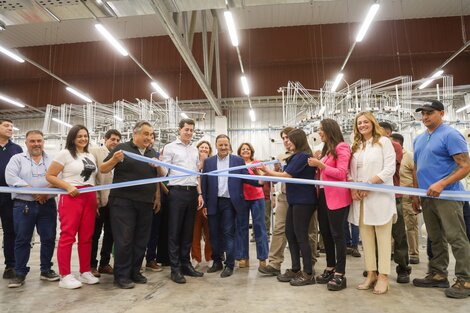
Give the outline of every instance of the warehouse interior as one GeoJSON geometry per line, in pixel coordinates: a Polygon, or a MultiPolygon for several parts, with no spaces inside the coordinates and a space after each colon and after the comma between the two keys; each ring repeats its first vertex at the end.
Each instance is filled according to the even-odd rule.
{"type": "MultiPolygon", "coordinates": [[[[415,109],[431,100],[439,100],[445,105],[445,122],[458,129],[470,143],[470,0],[92,0],[2,0],[0,6],[0,116],[14,121],[13,141],[23,146],[27,130],[38,129],[45,133],[45,151],[54,154],[64,148],[66,135],[71,125],[82,124],[88,127],[93,145],[100,145],[107,129],[119,129],[125,140],[131,138],[133,125],[140,120],[149,120],[156,131],[155,150],[176,139],[179,119],[189,117],[197,122],[193,141],[207,140],[213,144],[218,134],[228,134],[234,148],[245,142],[253,143],[258,160],[270,160],[285,150],[279,133],[286,126],[300,127],[307,133],[312,151],[320,148],[319,123],[322,118],[334,118],[341,127],[346,141],[351,142],[355,114],[362,111],[372,111],[379,121],[387,121],[405,138],[404,147],[411,151],[413,139],[425,130],[415,109]],[[370,8],[376,4],[377,10],[367,30],[359,37],[370,8]]],[[[20,289],[7,289],[7,281],[0,281],[0,312],[50,312],[54,311],[79,312],[98,310],[102,312],[170,312],[221,311],[231,312],[264,311],[333,312],[348,310],[353,312],[428,311],[468,312],[468,300],[450,301],[438,290],[425,290],[395,283],[392,275],[390,292],[384,298],[350,288],[340,293],[332,293],[317,285],[297,289],[260,275],[254,265],[246,269],[236,269],[236,275],[224,281],[216,275],[206,274],[203,279],[190,279],[186,285],[174,285],[169,279],[169,268],[160,273],[146,272],[149,283],[128,291],[113,287],[112,277],[104,277],[98,286],[85,286],[75,293],[39,280],[39,243],[32,245],[28,282],[20,289]]],[[[352,287],[362,281],[363,259],[348,257],[348,283],[352,287]]],[[[426,235],[420,233],[421,264],[413,265],[412,277],[420,277],[426,273],[426,235]]],[[[315,267],[316,272],[324,271],[325,259],[322,253],[315,267]]],[[[289,253],[286,249],[285,267],[289,266],[289,253]]],[[[255,254],[255,245],[250,243],[251,255],[255,254]]],[[[456,262],[451,256],[450,272],[456,262]]],[[[200,268],[205,269],[211,265],[202,263],[200,268]]]]}

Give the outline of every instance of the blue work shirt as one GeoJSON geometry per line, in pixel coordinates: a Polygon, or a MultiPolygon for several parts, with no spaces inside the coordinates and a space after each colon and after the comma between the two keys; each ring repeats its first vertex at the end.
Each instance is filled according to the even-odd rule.
{"type": "MultiPolygon", "coordinates": [[[[416,166],[416,170],[419,188],[428,189],[431,185],[448,176],[459,167],[451,156],[462,153],[468,153],[467,143],[461,133],[447,124],[440,124],[431,134],[427,131],[416,137],[413,144],[414,150],[414,159],[416,166]]],[[[461,191],[465,190],[460,181],[446,186],[445,190],[461,191]]]]}
{"type": "MultiPolygon", "coordinates": [[[[6,181],[10,187],[23,187],[30,186],[36,188],[46,188],[49,184],[46,179],[46,173],[52,161],[52,159],[44,152],[41,160],[37,163],[33,160],[28,151],[23,153],[14,155],[6,167],[5,174],[6,181]]],[[[19,199],[27,201],[34,201],[33,195],[27,194],[20,194],[12,193],[12,199],[19,199]]]]}
{"type": "MultiPolygon", "coordinates": [[[[287,159],[287,165],[283,170],[294,178],[308,179],[315,180],[316,167],[310,167],[308,164],[308,158],[311,156],[304,152],[298,152],[287,159]]],[[[286,183],[286,197],[289,205],[302,204],[317,204],[317,195],[315,186],[313,185],[286,183]]]]}

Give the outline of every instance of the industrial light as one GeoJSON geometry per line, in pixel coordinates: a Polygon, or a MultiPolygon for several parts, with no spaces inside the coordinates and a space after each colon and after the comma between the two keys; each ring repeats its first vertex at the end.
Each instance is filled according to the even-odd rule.
{"type": "Polygon", "coordinates": [[[250,109],[249,111],[249,115],[252,122],[255,122],[256,120],[256,118],[255,113],[253,109],[250,109]]]}
{"type": "Polygon", "coordinates": [[[101,33],[110,44],[124,56],[128,56],[128,53],[124,47],[107,31],[102,24],[95,24],[96,29],[101,33]]]}
{"type": "Polygon", "coordinates": [[[20,129],[16,127],[13,127],[14,132],[15,131],[19,131],[20,129]]]}
{"type": "Polygon", "coordinates": [[[444,71],[442,70],[438,70],[427,80],[421,84],[418,88],[420,90],[425,88],[433,82],[435,78],[436,78],[442,75],[444,71]]]}
{"type": "Polygon", "coordinates": [[[380,6],[377,2],[370,7],[370,8],[365,20],[364,21],[362,25],[356,38],[356,42],[361,42],[365,36],[366,33],[379,8],[380,6]]]}
{"type": "Polygon", "coordinates": [[[187,119],[189,119],[189,117],[186,113],[182,112],[180,113],[182,114],[180,114],[182,118],[187,119]]]}
{"type": "Polygon", "coordinates": [[[331,92],[335,92],[335,90],[336,90],[344,75],[343,73],[338,73],[338,75],[336,77],[331,89],[331,92]]]}
{"type": "Polygon", "coordinates": [[[78,91],[70,87],[66,87],[66,90],[80,98],[86,102],[89,103],[93,102],[90,98],[84,95],[78,91]]]}
{"type": "Polygon", "coordinates": [[[459,113],[469,108],[470,108],[470,104],[468,105],[467,105],[463,107],[456,110],[456,113],[459,113]]]}
{"type": "Polygon", "coordinates": [[[236,47],[239,45],[238,37],[237,36],[235,25],[232,14],[230,11],[226,11],[225,10],[224,15],[228,29],[230,38],[233,46],[236,47]]]}
{"type": "Polygon", "coordinates": [[[116,119],[118,121],[122,122],[123,120],[124,119],[116,115],[114,115],[114,119],[116,119]]]}
{"type": "Polygon", "coordinates": [[[158,85],[159,84],[155,82],[151,82],[151,86],[165,99],[166,99],[170,98],[168,94],[158,85]]]}
{"type": "Polygon", "coordinates": [[[70,128],[74,127],[72,125],[61,120],[56,118],[52,118],[53,121],[60,124],[65,126],[69,128],[70,128]]]}
{"type": "Polygon", "coordinates": [[[0,94],[0,100],[4,101],[19,107],[24,108],[25,106],[25,105],[4,95],[0,94]]]}
{"type": "Polygon", "coordinates": [[[0,52],[8,56],[16,61],[20,63],[24,63],[25,61],[25,60],[21,58],[21,57],[14,53],[1,46],[0,47],[0,52]]]}
{"type": "Polygon", "coordinates": [[[249,95],[250,94],[250,90],[246,76],[242,75],[244,76],[241,76],[241,80],[243,91],[245,95],[249,95]]]}

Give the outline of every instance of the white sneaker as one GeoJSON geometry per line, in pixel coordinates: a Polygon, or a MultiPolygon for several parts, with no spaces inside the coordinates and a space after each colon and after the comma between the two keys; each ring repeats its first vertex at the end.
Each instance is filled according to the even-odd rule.
{"type": "Polygon", "coordinates": [[[70,274],[69,275],[63,276],[60,278],[59,287],[67,289],[76,289],[81,287],[82,285],[82,283],[75,278],[74,275],[70,274]]]}
{"type": "Polygon", "coordinates": [[[91,272],[83,272],[85,273],[81,273],[79,277],[79,281],[85,284],[87,284],[91,285],[99,283],[99,278],[95,277],[91,272]]]}

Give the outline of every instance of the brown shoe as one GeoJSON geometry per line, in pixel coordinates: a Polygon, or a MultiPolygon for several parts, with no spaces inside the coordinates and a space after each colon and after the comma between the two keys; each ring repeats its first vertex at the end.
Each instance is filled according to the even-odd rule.
{"type": "Polygon", "coordinates": [[[306,272],[302,271],[300,271],[300,272],[295,278],[290,281],[290,285],[293,286],[302,286],[311,285],[316,283],[315,277],[313,273],[311,274],[307,274],[306,272]]]}
{"type": "Polygon", "coordinates": [[[164,270],[163,269],[155,260],[153,260],[146,263],[146,269],[156,272],[160,272],[164,270]]]}
{"type": "Polygon", "coordinates": [[[245,268],[249,267],[249,260],[247,259],[241,259],[239,262],[239,268],[245,268]]]}
{"type": "Polygon", "coordinates": [[[413,281],[413,285],[417,287],[434,288],[449,288],[449,282],[447,278],[444,274],[436,273],[430,272],[432,273],[428,273],[426,277],[421,279],[417,278],[416,277],[413,281]]]}
{"type": "Polygon", "coordinates": [[[90,270],[90,271],[93,275],[94,276],[99,278],[100,276],[101,278],[101,275],[97,269],[96,267],[92,267],[90,270]]]}
{"type": "Polygon", "coordinates": [[[266,267],[267,263],[266,265],[266,261],[261,261],[260,259],[259,263],[259,267],[263,268],[266,267]]]}
{"type": "Polygon", "coordinates": [[[461,299],[465,298],[470,297],[470,282],[466,282],[458,278],[455,281],[454,285],[452,285],[452,287],[445,289],[445,293],[447,297],[461,299]]]}
{"type": "Polygon", "coordinates": [[[283,282],[289,282],[297,276],[300,272],[300,271],[295,272],[290,269],[287,269],[283,274],[279,274],[277,277],[278,281],[283,282]]]}
{"type": "Polygon", "coordinates": [[[98,271],[100,273],[104,274],[108,274],[112,275],[114,273],[113,268],[112,266],[108,264],[108,265],[103,266],[99,266],[98,271]]]}

